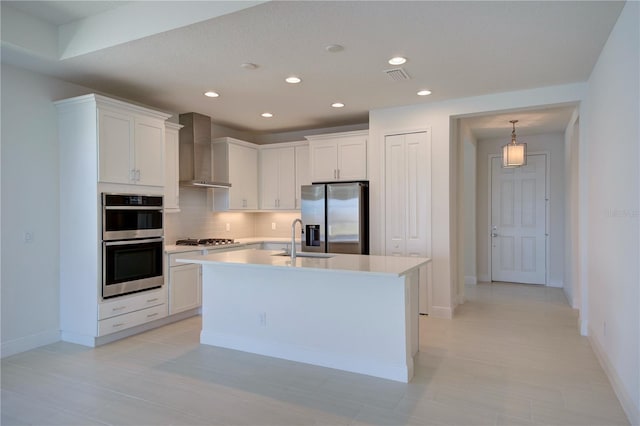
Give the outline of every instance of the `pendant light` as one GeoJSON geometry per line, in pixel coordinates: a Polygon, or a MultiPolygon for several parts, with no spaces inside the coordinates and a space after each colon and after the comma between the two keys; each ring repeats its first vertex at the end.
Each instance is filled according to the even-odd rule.
{"type": "Polygon", "coordinates": [[[511,142],[503,146],[502,168],[511,168],[524,166],[527,162],[527,152],[526,143],[516,143],[515,123],[519,120],[511,120],[513,127],[511,138],[511,142]]]}

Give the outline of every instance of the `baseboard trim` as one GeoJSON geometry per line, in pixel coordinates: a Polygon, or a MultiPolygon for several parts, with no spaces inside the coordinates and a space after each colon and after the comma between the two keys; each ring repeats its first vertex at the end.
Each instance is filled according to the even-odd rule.
{"type": "Polygon", "coordinates": [[[1,343],[1,353],[0,357],[3,358],[27,351],[33,349],[60,341],[61,339],[59,330],[50,330],[7,341],[1,343]]]}
{"type": "Polygon", "coordinates": [[[563,281],[551,281],[546,285],[549,287],[560,288],[564,288],[564,284],[563,281]]]}
{"type": "Polygon", "coordinates": [[[429,316],[437,318],[453,319],[453,310],[451,307],[435,306],[431,306],[430,313],[429,311],[429,316]]]}
{"type": "Polygon", "coordinates": [[[465,276],[465,285],[476,285],[478,282],[478,280],[476,276],[465,276]]]}
{"type": "Polygon", "coordinates": [[[579,325],[581,337],[582,336],[588,337],[589,330],[588,321],[582,318],[579,318],[579,325]]]}
{"type": "Polygon", "coordinates": [[[608,378],[617,397],[631,425],[635,425],[640,424],[640,407],[637,406],[622,384],[619,376],[613,367],[606,353],[597,338],[593,330],[589,329],[589,333],[588,338],[595,355],[608,378]]]}

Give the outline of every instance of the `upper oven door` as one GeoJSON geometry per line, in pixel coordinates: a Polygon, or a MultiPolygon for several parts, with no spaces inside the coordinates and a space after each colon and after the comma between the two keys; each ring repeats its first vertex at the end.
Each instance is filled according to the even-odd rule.
{"type": "Polygon", "coordinates": [[[159,237],[163,236],[163,220],[162,197],[143,196],[104,194],[103,201],[103,241],[109,241],[127,239],[140,238],[159,237]]]}

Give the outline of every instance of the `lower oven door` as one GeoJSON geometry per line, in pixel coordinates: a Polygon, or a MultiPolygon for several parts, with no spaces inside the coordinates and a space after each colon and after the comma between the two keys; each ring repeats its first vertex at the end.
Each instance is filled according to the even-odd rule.
{"type": "Polygon", "coordinates": [[[117,241],[103,241],[103,298],[107,298],[162,286],[164,281],[163,276],[163,238],[158,238],[148,239],[117,241]]]}

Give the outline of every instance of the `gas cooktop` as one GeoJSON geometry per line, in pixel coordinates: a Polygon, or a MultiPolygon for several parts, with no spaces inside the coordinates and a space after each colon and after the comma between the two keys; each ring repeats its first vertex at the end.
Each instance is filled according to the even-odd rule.
{"type": "Polygon", "coordinates": [[[210,238],[196,239],[189,238],[185,239],[181,239],[176,241],[176,245],[199,246],[211,246],[228,245],[237,244],[233,239],[223,238],[210,238]]]}

